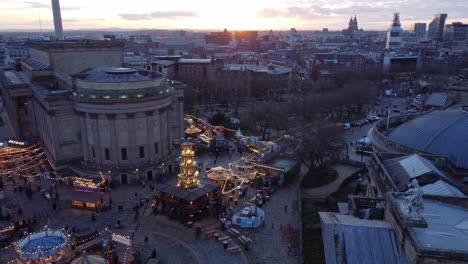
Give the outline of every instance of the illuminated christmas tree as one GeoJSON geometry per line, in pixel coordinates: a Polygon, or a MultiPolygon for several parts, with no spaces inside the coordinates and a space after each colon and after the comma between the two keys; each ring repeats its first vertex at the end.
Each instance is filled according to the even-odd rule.
{"type": "Polygon", "coordinates": [[[182,149],[180,165],[180,169],[181,171],[178,176],[178,187],[189,188],[197,187],[199,183],[199,173],[196,167],[195,152],[191,143],[182,143],[182,149]]]}

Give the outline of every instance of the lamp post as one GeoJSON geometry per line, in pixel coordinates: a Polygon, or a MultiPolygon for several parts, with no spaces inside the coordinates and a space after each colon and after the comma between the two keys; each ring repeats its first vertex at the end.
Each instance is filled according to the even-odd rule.
{"type": "Polygon", "coordinates": [[[108,173],[109,189],[109,202],[111,206],[112,204],[111,190],[112,191],[111,185],[112,183],[111,172],[109,169],[108,173]]]}

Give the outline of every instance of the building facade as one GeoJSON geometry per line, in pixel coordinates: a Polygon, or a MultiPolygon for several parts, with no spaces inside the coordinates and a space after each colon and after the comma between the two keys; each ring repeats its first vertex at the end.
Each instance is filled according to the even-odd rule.
{"type": "Polygon", "coordinates": [[[173,81],[168,81],[164,75],[158,73],[130,68],[122,68],[123,63],[122,54],[123,45],[119,42],[99,41],[89,42],[47,42],[29,43],[31,50],[31,58],[22,62],[21,69],[1,72],[0,77],[5,86],[4,106],[15,131],[16,137],[39,141],[53,166],[70,166],[78,170],[104,171],[116,174],[115,182],[127,183],[141,178],[153,179],[158,173],[171,172],[176,164],[171,163],[176,155],[172,141],[183,136],[183,84],[173,81]]]}
{"type": "Polygon", "coordinates": [[[441,40],[443,39],[443,35],[445,23],[447,16],[447,14],[435,14],[433,20],[429,23],[428,30],[428,37],[435,40],[441,40]]]}
{"type": "Polygon", "coordinates": [[[410,28],[410,32],[413,32],[415,37],[418,39],[426,37],[426,27],[427,27],[426,23],[413,23],[410,28]]]}

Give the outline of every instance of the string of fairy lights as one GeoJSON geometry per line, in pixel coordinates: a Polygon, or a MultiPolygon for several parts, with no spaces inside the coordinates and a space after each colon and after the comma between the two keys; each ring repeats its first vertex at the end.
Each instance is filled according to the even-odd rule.
{"type": "MultiPolygon", "coordinates": [[[[14,168],[4,169],[0,172],[0,175],[10,175],[8,174],[28,171],[49,161],[49,160],[38,143],[30,146],[11,150],[4,153],[0,153],[0,166],[7,164],[14,164],[14,168]]],[[[272,145],[264,141],[256,141],[256,143],[260,143],[262,147],[257,147],[248,146],[251,153],[245,157],[241,157],[236,161],[229,163],[229,170],[228,177],[240,180],[240,184],[234,188],[226,191],[227,181],[224,182],[222,189],[222,194],[228,194],[240,189],[243,184],[249,182],[253,175],[260,173],[255,166],[248,163],[256,162],[258,158],[264,156],[266,151],[270,149],[272,145]]],[[[63,229],[59,229],[67,236],[64,242],[51,247],[45,246],[38,246],[33,253],[39,254],[41,250],[55,250],[64,246],[64,244],[72,246],[78,246],[78,242],[72,243],[69,242],[71,235],[63,229]]],[[[107,228],[83,240],[79,240],[79,244],[86,243],[99,237],[107,233],[113,236],[124,239],[129,240],[130,238],[113,232],[107,228]]],[[[238,131],[222,126],[214,126],[202,119],[191,115],[184,115],[202,124],[207,128],[211,130],[221,130],[232,132],[238,131]]],[[[17,252],[21,252],[19,245],[22,239],[0,249],[3,250],[14,246],[17,252]]],[[[34,172],[31,174],[23,176],[29,178],[46,177],[41,173],[34,172]]],[[[132,244],[128,243],[124,256],[124,263],[126,263],[132,244]]],[[[283,139],[288,137],[288,135],[284,135],[270,142],[275,143],[283,139]]],[[[240,139],[251,139],[250,137],[244,136],[236,132],[236,136],[240,139]]],[[[52,231],[46,227],[44,230],[37,232],[52,231]]],[[[48,178],[51,180],[64,180],[59,178],[48,178]]]]}
{"type": "MultiPolygon", "coordinates": [[[[228,180],[224,181],[221,191],[223,195],[231,193],[237,190],[241,189],[241,185],[250,181],[249,177],[258,173],[259,173],[253,165],[246,165],[255,160],[255,156],[263,157],[265,152],[272,146],[265,141],[257,141],[265,147],[258,149],[250,147],[248,149],[252,152],[248,155],[228,164],[229,168],[227,175],[229,179],[229,177],[232,179],[237,179],[242,182],[236,187],[226,191],[227,181],[228,180]],[[245,163],[247,164],[240,165],[241,162],[245,163]]],[[[212,130],[215,129],[220,129],[232,132],[237,132],[237,130],[232,129],[221,126],[214,126],[202,119],[192,115],[186,114],[185,117],[190,118],[195,121],[201,123],[208,128],[212,130]]],[[[276,143],[284,139],[288,139],[290,135],[284,135],[274,140],[268,142],[276,143]]],[[[244,136],[240,134],[236,134],[236,137],[243,139],[250,139],[250,137],[244,136]]]]}

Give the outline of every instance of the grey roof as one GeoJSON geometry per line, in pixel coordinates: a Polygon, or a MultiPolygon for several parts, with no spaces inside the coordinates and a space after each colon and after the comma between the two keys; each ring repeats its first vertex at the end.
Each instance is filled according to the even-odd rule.
{"type": "Polygon", "coordinates": [[[441,196],[458,197],[466,197],[466,195],[460,191],[460,190],[448,183],[442,180],[441,180],[422,186],[421,188],[424,194],[431,195],[441,196]]]}
{"type": "Polygon", "coordinates": [[[423,152],[432,154],[445,156],[458,167],[468,169],[468,114],[456,109],[451,109],[443,111],[434,111],[423,116],[416,118],[397,127],[387,136],[392,140],[399,143],[423,152]]]}
{"type": "Polygon", "coordinates": [[[360,264],[387,263],[404,264],[409,263],[404,251],[401,251],[395,235],[394,229],[390,223],[382,220],[366,220],[350,215],[341,215],[337,213],[329,212],[318,212],[321,218],[323,238],[326,260],[327,263],[340,263],[343,261],[350,264],[360,264]],[[345,256],[341,255],[344,250],[345,256]]]}
{"type": "Polygon", "coordinates": [[[182,59],[182,58],[178,60],[178,63],[183,64],[207,64],[211,63],[211,59],[182,59]]]}
{"type": "Polygon", "coordinates": [[[49,69],[50,66],[43,63],[39,61],[32,58],[28,58],[22,61],[24,61],[24,62],[33,68],[37,70],[42,70],[49,69]]]}
{"type": "Polygon", "coordinates": [[[25,84],[29,83],[29,79],[25,72],[9,71],[4,71],[4,74],[7,79],[8,79],[9,83],[6,83],[6,85],[16,85],[25,84]]]}
{"type": "Polygon", "coordinates": [[[395,231],[391,228],[383,228],[360,226],[351,226],[345,225],[343,229],[345,243],[346,257],[347,264],[383,263],[394,264],[406,263],[399,258],[404,258],[399,245],[395,236],[395,231]]]}
{"type": "Polygon", "coordinates": [[[446,104],[448,95],[447,93],[434,93],[429,96],[429,97],[424,103],[424,105],[429,106],[443,107],[446,104]]]}
{"type": "Polygon", "coordinates": [[[416,154],[405,156],[386,160],[382,161],[385,168],[388,172],[393,181],[400,191],[405,191],[407,186],[413,178],[417,178],[424,175],[433,175],[437,178],[446,178],[445,174],[435,167],[432,162],[416,154]]]}
{"type": "Polygon", "coordinates": [[[171,194],[177,197],[186,201],[193,201],[210,192],[221,187],[219,185],[211,182],[210,181],[200,180],[199,187],[194,189],[189,189],[181,188],[176,186],[176,181],[171,181],[164,185],[159,189],[162,193],[171,194]]]}
{"type": "Polygon", "coordinates": [[[225,64],[223,69],[225,70],[232,71],[242,71],[246,70],[256,72],[261,72],[270,74],[275,75],[290,73],[292,70],[291,68],[281,66],[273,65],[269,65],[273,67],[266,66],[262,66],[254,64],[225,64]]]}
{"type": "MultiPolygon", "coordinates": [[[[427,228],[423,228],[409,227],[411,231],[410,235],[420,243],[416,243],[421,249],[433,251],[452,252],[460,252],[468,254],[468,209],[450,204],[428,199],[423,199],[424,209],[424,218],[428,225],[427,228]]],[[[400,207],[407,206],[407,200],[402,197],[398,197],[396,200],[400,207]]]]}
{"type": "Polygon", "coordinates": [[[174,61],[166,60],[157,60],[152,62],[153,64],[157,64],[165,66],[165,67],[170,66],[175,64],[175,62],[174,61]]]}
{"type": "Polygon", "coordinates": [[[86,82],[87,81],[103,83],[126,82],[133,82],[150,80],[150,77],[139,74],[136,69],[126,68],[98,68],[90,71],[89,75],[85,77],[86,82]]]}

